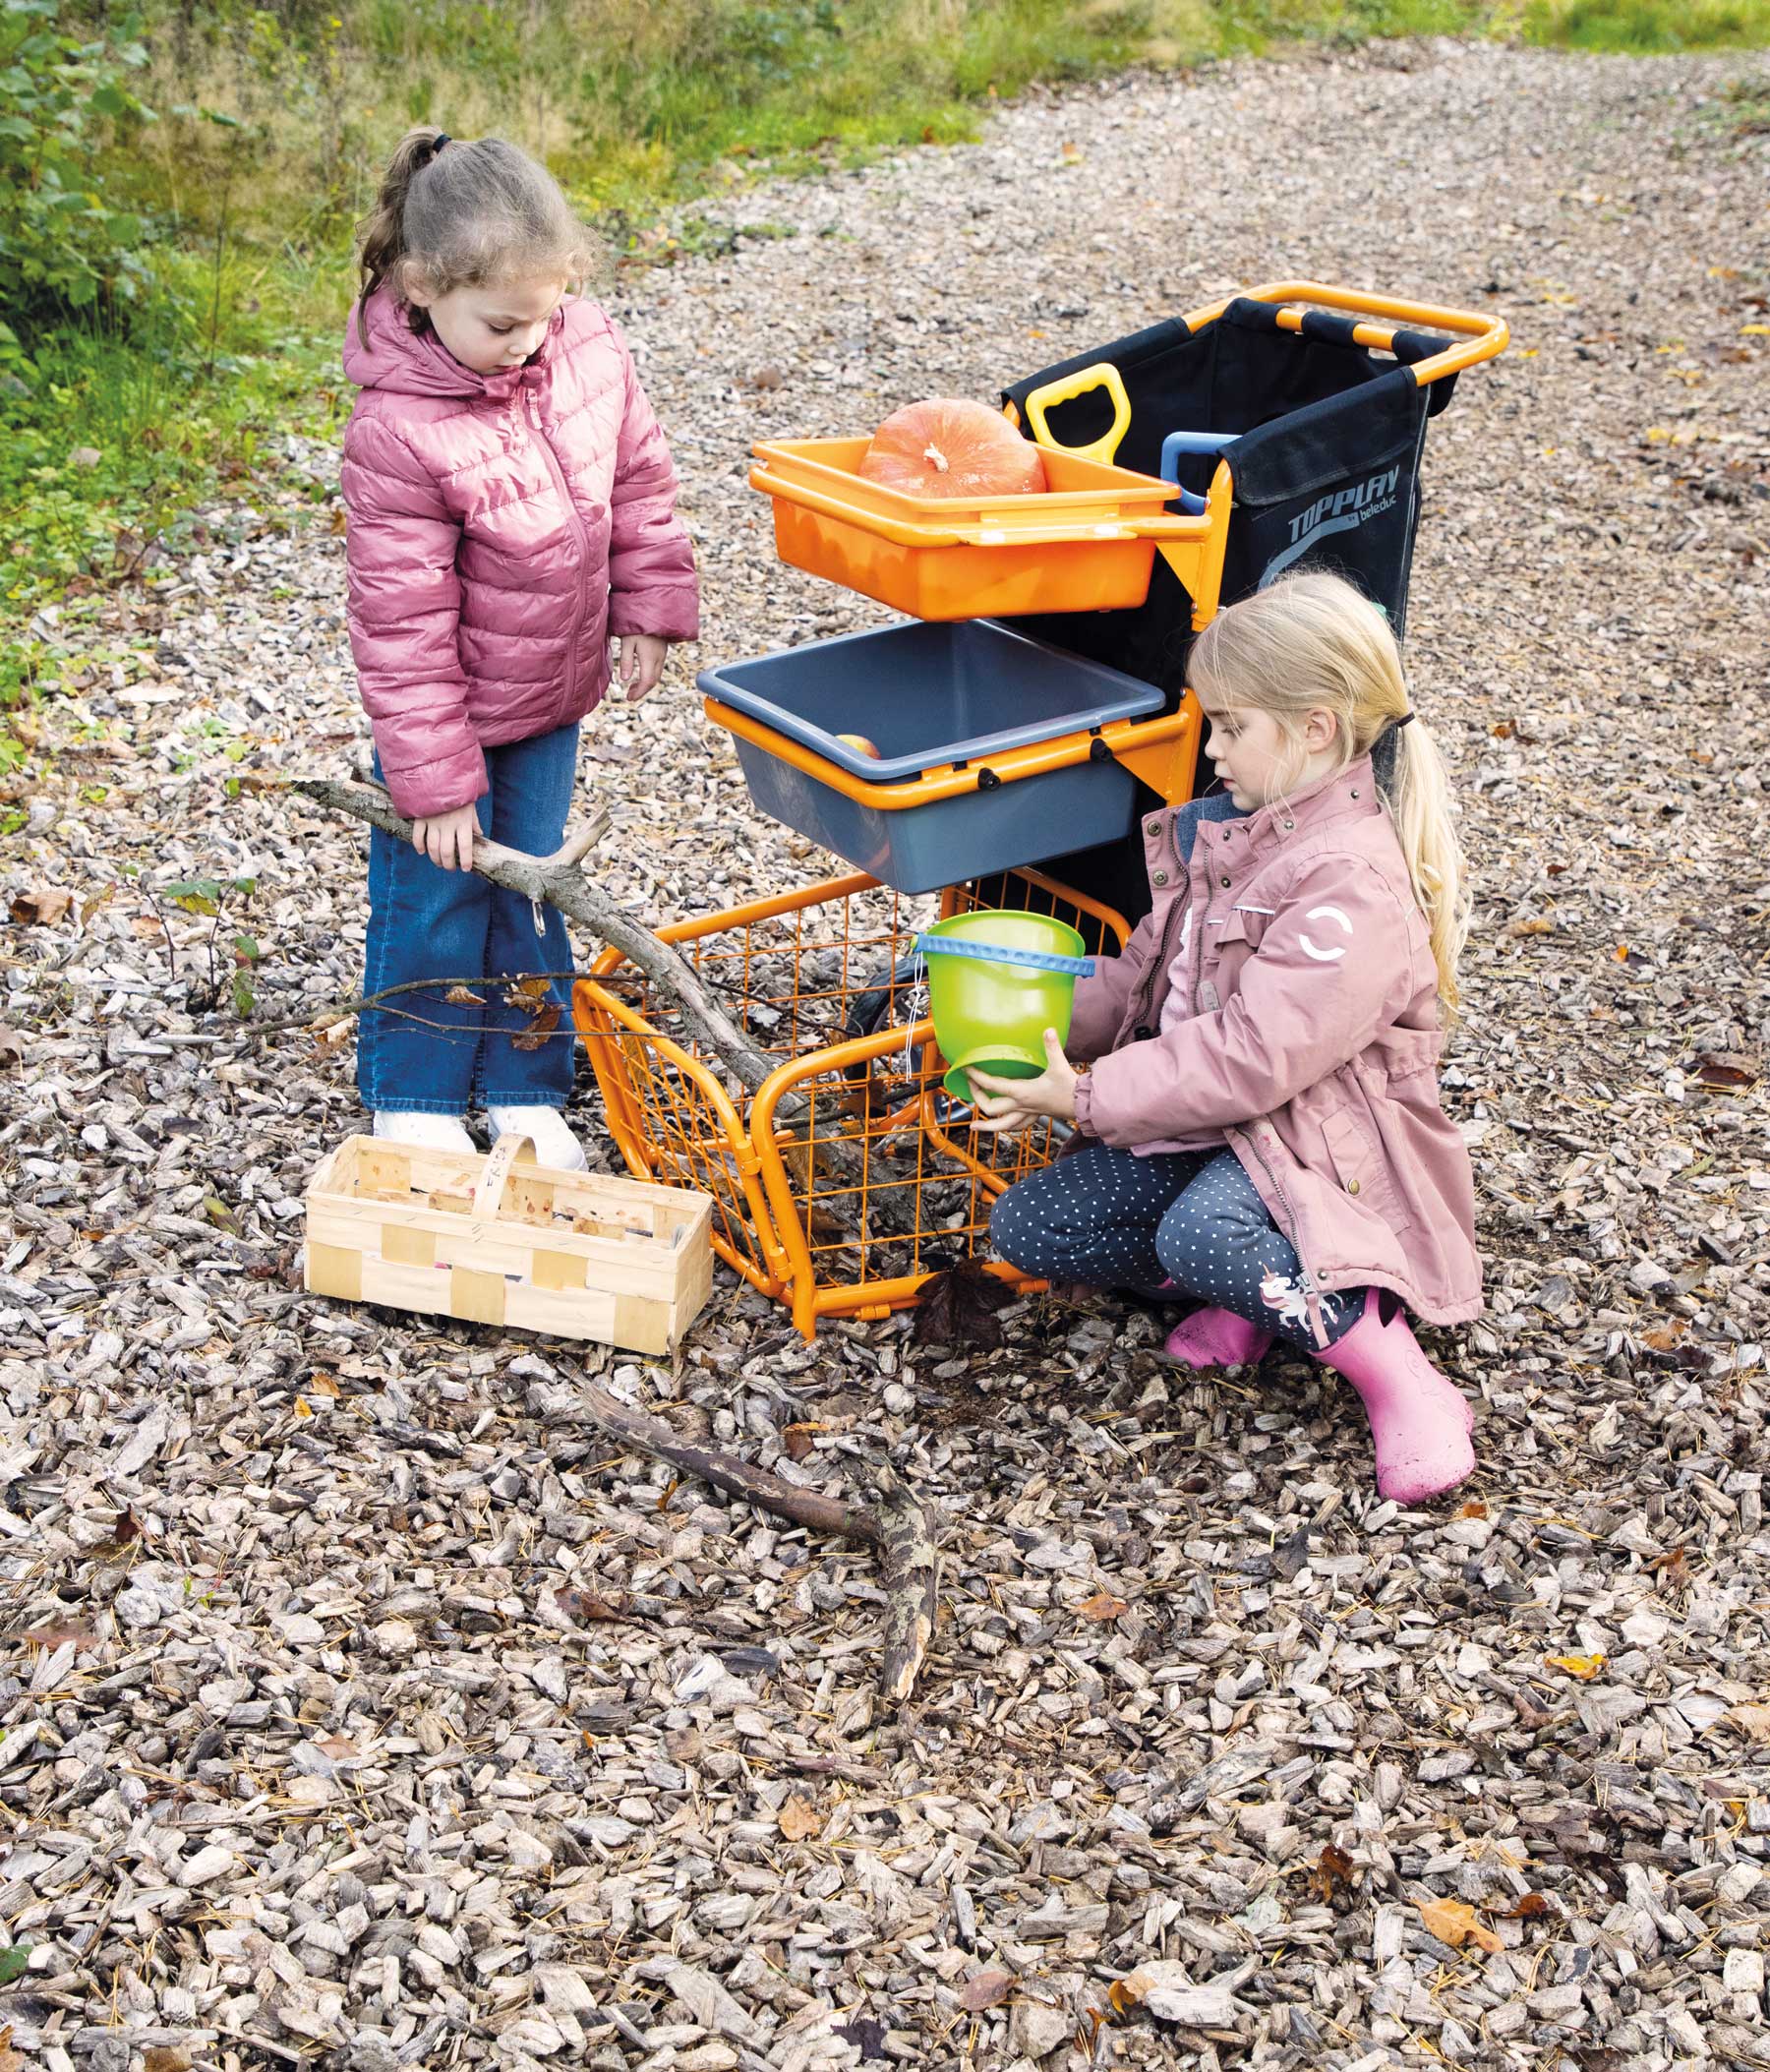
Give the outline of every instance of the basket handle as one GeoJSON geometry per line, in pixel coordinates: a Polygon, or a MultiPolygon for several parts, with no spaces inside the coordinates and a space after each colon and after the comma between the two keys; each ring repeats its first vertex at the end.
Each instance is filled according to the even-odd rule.
{"type": "Polygon", "coordinates": [[[516,1160],[526,1153],[530,1163],[538,1163],[537,1149],[533,1137],[512,1132],[500,1136],[488,1158],[472,1198],[471,1213],[475,1220],[489,1220],[498,1214],[510,1171],[516,1160]]]}
{"type": "Polygon", "coordinates": [[[1111,462],[1131,422],[1132,408],[1117,367],[1102,360],[1030,391],[1025,405],[1037,442],[1083,458],[1111,462]],[[1065,447],[1049,434],[1045,413],[1049,408],[1098,387],[1106,388],[1113,407],[1113,422],[1107,433],[1083,445],[1065,447]]]}
{"type": "Polygon", "coordinates": [[[924,931],[917,934],[915,945],[918,954],[951,956],[1083,977],[1093,977],[1096,960],[1089,956],[1073,956],[1025,947],[941,936],[931,931],[924,931]]]}

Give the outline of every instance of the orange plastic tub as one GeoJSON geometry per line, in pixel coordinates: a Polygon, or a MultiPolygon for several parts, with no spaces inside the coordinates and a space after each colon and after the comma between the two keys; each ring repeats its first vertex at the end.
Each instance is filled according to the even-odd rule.
{"type": "Polygon", "coordinates": [[[1032,613],[1127,609],[1146,601],[1157,544],[1205,543],[1211,537],[1215,513],[1177,517],[1162,508],[1176,494],[1172,484],[1040,443],[1049,487],[1043,493],[974,500],[914,498],[865,480],[856,471],[869,440],[852,438],[756,444],[750,484],[772,498],[779,559],[923,621],[952,621],[1032,613]]]}

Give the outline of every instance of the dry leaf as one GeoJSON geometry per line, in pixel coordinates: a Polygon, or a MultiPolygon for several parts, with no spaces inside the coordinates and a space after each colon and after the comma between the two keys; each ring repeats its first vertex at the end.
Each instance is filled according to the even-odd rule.
{"type": "Polygon", "coordinates": [[[517,980],[506,988],[505,999],[508,1005],[535,1009],[549,1000],[552,981],[544,977],[529,976],[517,980]]]}
{"type": "Polygon", "coordinates": [[[67,916],[73,904],[72,894],[59,888],[32,888],[17,894],[12,899],[9,912],[13,920],[23,925],[53,925],[67,916]]]}
{"type": "Polygon", "coordinates": [[[1715,1089],[1743,1089],[1754,1085],[1759,1077],[1758,1068],[1752,1060],[1740,1053],[1703,1053],[1696,1058],[1694,1067],[1697,1080],[1705,1087],[1715,1089]]]}
{"type": "Polygon", "coordinates": [[[1134,1972],[1113,1983],[1108,1991],[1108,2002],[1113,2015],[1122,2018],[1136,2011],[1142,2004],[1148,1990],[1148,1983],[1143,1974],[1134,1972]]]}
{"type": "Polygon", "coordinates": [[[127,1510],[116,1515],[107,1538],[96,1544],[91,1551],[94,1556],[102,1557],[122,1552],[141,1537],[142,1527],[131,1510],[127,1510]]]}
{"type": "Polygon", "coordinates": [[[44,1626],[27,1630],[18,1637],[26,1643],[53,1649],[71,1642],[84,1651],[100,1646],[102,1642],[99,1636],[84,1627],[66,1622],[52,1622],[44,1626]]]}
{"type": "Polygon", "coordinates": [[[331,1376],[320,1370],[316,1370],[309,1378],[308,1388],[311,1394],[336,1398],[340,1393],[338,1384],[331,1376]]]}
{"type": "Polygon", "coordinates": [[[11,2041],[13,2030],[9,2023],[4,2029],[0,2029],[0,2072],[29,2072],[28,2061],[24,2056],[12,2047],[11,2041]]]}
{"type": "Polygon", "coordinates": [[[1462,1518],[1483,1519],[1489,1517],[1489,1510],[1486,1504],[1480,1500],[1469,1500],[1460,1507],[1458,1514],[1462,1518]]]}
{"type": "Polygon", "coordinates": [[[1603,1653],[1584,1654],[1553,1655],[1544,1657],[1547,1664],[1582,1681],[1590,1681],[1601,1675],[1607,1659],[1603,1653]]]}
{"type": "Polygon", "coordinates": [[[1350,1889],[1355,1867],[1350,1855],[1331,1843],[1324,1848],[1317,1863],[1310,1871],[1311,1881],[1323,1905],[1330,1905],[1338,1892],[1350,1889]]]}
{"type": "Polygon", "coordinates": [[[1723,1716],[1727,1722],[1736,1726],[1753,1742],[1770,1743],[1770,1702],[1757,1701],[1735,1704],[1723,1716]]]}
{"type": "Polygon", "coordinates": [[[1640,1343],[1648,1350],[1660,1353],[1670,1353],[1689,1332],[1688,1320],[1682,1317],[1673,1317],[1662,1326],[1641,1334],[1640,1343]]]}
{"type": "Polygon", "coordinates": [[[316,1042],[323,1050],[337,1048],[349,1038],[354,1028],[354,1019],[346,1018],[324,1025],[313,1032],[316,1042]]]}
{"type": "Polygon", "coordinates": [[[191,2052],[182,2046],[157,2045],[148,2047],[145,2054],[145,2072],[191,2072],[194,2060],[191,2052]]]}
{"type": "Polygon", "coordinates": [[[791,1424],[781,1428],[781,1440],[790,1459],[796,1462],[803,1461],[814,1450],[814,1434],[825,1428],[820,1422],[810,1421],[791,1424]]]}
{"type": "Polygon", "coordinates": [[[538,1051],[551,1037],[561,1020],[561,1009],[557,1001],[548,1001],[534,1014],[529,1026],[510,1038],[512,1048],[526,1052],[538,1051]]]}
{"type": "Polygon", "coordinates": [[[1507,930],[1508,936],[1521,937],[1547,935],[1555,932],[1556,924],[1553,919],[1539,917],[1516,921],[1507,930]]]}
{"type": "Polygon", "coordinates": [[[448,987],[443,996],[445,1003],[464,1006],[482,1006],[486,1004],[484,997],[465,984],[455,984],[448,987]]]}
{"type": "Polygon", "coordinates": [[[824,1823],[822,1815],[802,1797],[789,1797],[778,1813],[778,1823],[783,1836],[790,1841],[804,1840],[821,1832],[824,1823]]]}
{"type": "Polygon", "coordinates": [[[1537,1918],[1552,1913],[1551,1902],[1542,1893],[1528,1892],[1519,1898],[1515,1905],[1507,1909],[1489,1908],[1489,1912],[1494,1918],[1505,1920],[1537,1918]]]}
{"type": "Polygon", "coordinates": [[[994,1312],[1018,1299],[1013,1288],[973,1260],[965,1260],[951,1270],[934,1274],[922,1284],[911,1335],[914,1344],[941,1344],[982,1351],[1001,1347],[1004,1333],[994,1312]]]}
{"type": "Polygon", "coordinates": [[[580,1624],[620,1621],[631,1617],[630,1611],[580,1588],[560,1588],[554,1592],[555,1602],[566,1617],[580,1624]]]}
{"type": "Polygon", "coordinates": [[[1097,1623],[1104,1623],[1119,1618],[1128,1608],[1127,1601],[1118,1598],[1105,1590],[1101,1590],[1080,1604],[1075,1608],[1080,1615],[1097,1623]]]}
{"type": "Polygon", "coordinates": [[[1012,1990],[1016,1983],[1014,1975],[1000,1968],[992,1967],[974,1975],[961,1990],[961,2004],[968,2012],[978,2012],[1000,2004],[1012,1990]]]}
{"type": "Polygon", "coordinates": [[[25,1039],[20,1032],[5,1025],[0,1025],[0,1070],[23,1062],[25,1052],[24,1047],[25,1039]]]}
{"type": "Polygon", "coordinates": [[[1471,1906],[1455,1898],[1415,1902],[1429,1932],[1452,1949],[1460,1949],[1466,1941],[1474,1941],[1484,1952],[1495,1953],[1504,1947],[1502,1939],[1495,1931],[1482,1924],[1471,1906]]]}

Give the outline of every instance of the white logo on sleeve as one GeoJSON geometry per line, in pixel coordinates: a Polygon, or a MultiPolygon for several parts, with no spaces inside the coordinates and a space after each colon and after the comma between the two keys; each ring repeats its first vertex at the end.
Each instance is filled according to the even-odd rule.
{"type": "MultiPolygon", "coordinates": [[[[1342,959],[1346,953],[1344,946],[1320,947],[1305,933],[1299,935],[1299,943],[1306,956],[1317,962],[1333,962],[1342,959]]],[[[1309,911],[1305,918],[1311,921],[1332,921],[1349,937],[1354,931],[1351,921],[1343,911],[1333,906],[1323,906],[1309,911]]]]}

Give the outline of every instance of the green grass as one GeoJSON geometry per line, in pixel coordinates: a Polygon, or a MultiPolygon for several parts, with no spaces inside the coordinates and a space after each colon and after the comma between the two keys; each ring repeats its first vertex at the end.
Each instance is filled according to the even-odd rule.
{"type": "Polygon", "coordinates": [[[282,457],[280,433],[329,428],[348,402],[336,376],[336,343],[351,286],[351,237],[389,147],[412,120],[430,119],[468,136],[496,129],[545,156],[618,256],[663,259],[732,246],[718,199],[760,173],[818,174],[911,145],[974,138],[992,98],[1143,64],[1171,68],[1297,42],[1453,32],[1633,53],[1770,44],[1770,0],[334,0],[146,1],[147,100],[160,115],[97,164],[108,199],[150,223],[156,292],[129,326],[94,321],[9,346],[0,326],[0,707],[30,693],[43,657],[22,629],[44,602],[108,584],[212,500],[316,493],[282,457]],[[668,239],[653,229],[663,210],[696,204],[668,239]]]}
{"type": "Polygon", "coordinates": [[[1770,0],[1691,0],[1675,8],[1664,0],[1530,0],[1522,22],[1529,40],[1598,52],[1651,55],[1711,49],[1760,49],[1770,45],[1770,0]]]}

